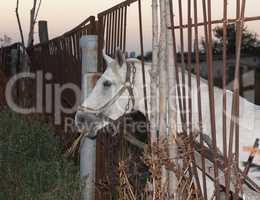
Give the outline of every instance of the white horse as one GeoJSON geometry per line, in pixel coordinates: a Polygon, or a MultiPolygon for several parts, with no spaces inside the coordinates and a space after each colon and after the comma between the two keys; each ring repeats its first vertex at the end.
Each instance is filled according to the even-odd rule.
{"type": "MultiPolygon", "coordinates": [[[[98,81],[95,87],[78,111],[75,118],[75,122],[78,128],[87,132],[88,136],[92,138],[96,136],[98,130],[107,125],[112,121],[116,120],[127,112],[131,112],[131,110],[139,111],[145,113],[143,86],[143,81],[141,63],[135,59],[130,59],[126,60],[123,54],[120,50],[117,50],[115,60],[105,55],[104,55],[107,65],[107,69],[98,81]],[[130,110],[125,109],[131,97],[134,97],[134,104],[130,103],[130,110]],[[136,67],[136,73],[133,74],[131,68],[133,62],[136,67]],[[133,75],[135,80],[132,84],[133,75]],[[134,86],[132,90],[130,85],[134,86]]],[[[252,147],[256,139],[260,137],[260,107],[255,105],[240,96],[240,116],[239,120],[240,144],[239,154],[240,168],[244,169],[243,162],[246,162],[251,152],[244,151],[245,147],[252,147]]],[[[203,133],[211,137],[210,113],[208,87],[206,80],[201,79],[202,116],[203,118],[203,133]]],[[[217,146],[221,151],[223,147],[222,126],[222,115],[223,111],[222,102],[223,90],[215,87],[214,90],[215,98],[216,124],[217,146]]],[[[195,76],[192,76],[192,86],[191,90],[192,98],[192,106],[193,128],[198,130],[198,115],[197,92],[197,84],[195,76]]],[[[232,102],[232,91],[227,91],[227,110],[226,114],[227,118],[227,135],[229,135],[229,130],[232,102]]],[[[255,167],[250,169],[249,176],[254,182],[260,185],[260,171],[255,170],[255,167]]],[[[150,75],[151,65],[146,64],[145,69],[147,94],[150,94],[150,75]]],[[[258,154],[255,158],[255,164],[260,164],[260,157],[258,154]]],[[[177,120],[179,125],[177,129],[181,130],[181,121],[179,116],[177,120]]],[[[148,95],[148,110],[150,110],[150,99],[148,95]]],[[[189,79],[186,73],[186,81],[189,79]]],[[[179,112],[178,105],[177,107],[177,113],[179,112]]]]}

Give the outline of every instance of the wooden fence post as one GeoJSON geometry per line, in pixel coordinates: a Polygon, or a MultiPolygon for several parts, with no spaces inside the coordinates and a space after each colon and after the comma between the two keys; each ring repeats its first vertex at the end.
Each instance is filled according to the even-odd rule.
{"type": "Polygon", "coordinates": [[[49,41],[48,30],[48,26],[47,21],[39,21],[38,24],[39,33],[39,37],[40,43],[45,43],[49,41]]]}
{"type": "MultiPolygon", "coordinates": [[[[18,44],[16,49],[12,49],[11,52],[11,60],[10,71],[10,75],[11,77],[17,74],[18,68],[19,59],[18,52],[19,54],[18,50],[19,52],[18,48],[19,46],[18,44]]],[[[15,100],[16,102],[17,100],[17,86],[14,86],[12,90],[12,96],[15,100]]]]}
{"type": "MultiPolygon", "coordinates": [[[[81,191],[81,200],[93,200],[95,196],[95,185],[96,163],[96,140],[90,139],[85,136],[82,140],[80,148],[80,165],[81,191]]],[[[92,80],[97,80],[97,71],[98,73],[97,66],[97,35],[89,35],[87,36],[83,36],[80,40],[80,46],[82,50],[82,84],[81,82],[82,88],[82,101],[86,98],[91,91],[95,85],[95,81],[92,80]]]]}

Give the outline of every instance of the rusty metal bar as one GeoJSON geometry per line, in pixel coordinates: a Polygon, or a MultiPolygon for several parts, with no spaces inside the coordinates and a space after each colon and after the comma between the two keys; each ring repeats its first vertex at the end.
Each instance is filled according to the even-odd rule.
{"type": "MultiPolygon", "coordinates": [[[[69,50],[68,52],[69,52],[69,55],[72,55],[72,45],[71,45],[71,37],[69,37],[67,39],[68,50],[69,50]]],[[[60,50],[58,49],[60,51],[60,50]]],[[[59,48],[59,47],[58,47],[59,48]]]]}
{"type": "MultiPolygon", "coordinates": [[[[191,77],[192,65],[191,61],[192,45],[192,30],[191,23],[192,25],[191,12],[191,0],[187,0],[188,2],[188,25],[189,23],[188,30],[188,39],[187,37],[188,43],[188,56],[187,60],[188,72],[188,89],[189,87],[188,94],[188,119],[189,123],[188,124],[189,134],[191,137],[192,133],[192,107],[191,90],[191,77]]],[[[194,139],[192,138],[190,139],[192,139],[191,141],[194,139]]]]}
{"type": "MultiPolygon", "coordinates": [[[[73,39],[75,47],[75,58],[79,57],[78,56],[79,49],[78,48],[77,42],[78,42],[76,38],[76,36],[74,33],[73,38],[73,39]]],[[[65,48],[64,45],[63,48],[65,48]]]]}
{"type": "MultiPolygon", "coordinates": [[[[238,20],[237,21],[237,27],[236,34],[237,32],[236,51],[236,58],[235,73],[235,77],[233,89],[234,90],[232,104],[232,112],[230,128],[229,147],[228,155],[229,163],[227,171],[228,175],[229,180],[231,177],[231,165],[233,164],[230,158],[231,158],[233,149],[234,128],[235,124],[233,123],[238,123],[235,125],[238,125],[239,109],[239,74],[241,49],[242,33],[244,21],[245,7],[245,0],[243,0],[241,13],[238,20]]],[[[237,136],[238,129],[236,128],[235,138],[237,136]]],[[[230,188],[230,180],[229,181],[228,188],[230,188]]],[[[235,139],[236,143],[237,143],[237,139],[235,139]]],[[[238,6],[237,4],[238,8],[240,5],[238,6]]]]}
{"type": "MultiPolygon", "coordinates": [[[[175,32],[174,28],[172,31],[173,45],[174,62],[176,70],[175,72],[177,85],[179,85],[179,76],[177,60],[176,45],[175,32]]],[[[174,26],[173,8],[172,1],[173,0],[170,0],[170,9],[171,21],[171,25],[174,26]]],[[[198,180],[198,176],[196,172],[196,168],[194,172],[194,167],[193,170],[196,180],[196,182],[200,182],[198,180]]],[[[177,92],[179,96],[181,96],[180,93],[180,89],[181,88],[177,87],[177,92]]],[[[179,103],[180,101],[179,105],[181,111],[182,109],[181,100],[179,97],[179,103]]],[[[189,172],[191,172],[192,168],[191,170],[189,166],[189,172]]],[[[186,130],[184,130],[184,134],[187,135],[185,134],[186,130]]],[[[191,159],[194,161],[194,158],[191,159]]],[[[184,129],[187,127],[183,127],[184,129]]],[[[194,156],[192,153],[192,157],[194,156]]],[[[182,116],[181,118],[183,120],[182,116]]],[[[182,111],[181,114],[182,115],[182,111]]]]}
{"type": "Polygon", "coordinates": [[[208,82],[209,100],[210,112],[211,132],[211,136],[213,145],[213,149],[214,169],[214,178],[215,192],[216,200],[220,200],[220,189],[218,177],[219,173],[218,174],[218,169],[217,148],[216,134],[215,115],[215,106],[214,93],[213,72],[213,59],[212,44],[213,40],[212,35],[212,31],[211,6],[211,0],[208,0],[207,3],[208,7],[206,11],[206,2],[207,1],[203,0],[203,7],[204,19],[205,25],[208,20],[208,26],[206,24],[207,30],[206,34],[207,36],[206,42],[207,46],[207,52],[208,82]],[[207,12],[208,16],[208,18],[209,19],[205,18],[207,12]]]}
{"type": "Polygon", "coordinates": [[[108,55],[112,55],[112,36],[113,38],[112,32],[113,28],[112,25],[113,13],[109,13],[109,26],[107,28],[109,33],[109,37],[107,45],[108,45],[108,55]]]}
{"type": "Polygon", "coordinates": [[[121,17],[121,9],[118,9],[118,17],[117,21],[118,19],[117,24],[118,22],[117,27],[118,31],[117,32],[117,47],[120,48],[120,33],[121,29],[120,25],[121,25],[120,21],[121,17]]]}
{"type": "Polygon", "coordinates": [[[105,32],[106,22],[108,17],[107,16],[106,14],[103,19],[103,26],[105,32]]]}
{"type": "Polygon", "coordinates": [[[117,36],[116,38],[117,31],[116,24],[117,26],[117,11],[116,9],[113,13],[113,17],[114,16],[112,25],[113,31],[113,36],[112,51],[112,56],[115,57],[116,45],[117,36]]]}
{"type": "Polygon", "coordinates": [[[110,48],[110,44],[109,46],[110,42],[110,23],[111,17],[110,12],[108,15],[107,13],[107,17],[106,30],[106,39],[105,43],[106,47],[106,52],[109,56],[110,48]]]}
{"type": "Polygon", "coordinates": [[[112,32],[112,38],[111,43],[112,41],[111,46],[112,48],[111,55],[113,58],[115,54],[115,47],[116,49],[115,44],[115,39],[116,41],[115,34],[116,30],[115,29],[115,20],[116,22],[115,18],[116,20],[115,10],[112,14],[112,26],[111,24],[112,32]]]}
{"type": "MultiPolygon", "coordinates": [[[[180,28],[180,32],[181,54],[181,65],[182,83],[182,92],[183,106],[183,110],[180,111],[183,112],[183,120],[185,128],[187,126],[186,121],[187,123],[186,114],[186,88],[185,73],[186,63],[185,65],[184,48],[184,37],[183,28],[180,28]]],[[[179,23],[182,24],[183,24],[182,4],[182,0],[179,0],[179,23]]]]}
{"type": "MultiPolygon", "coordinates": [[[[239,164],[238,165],[239,159],[239,101],[240,81],[240,61],[241,51],[242,39],[244,23],[245,8],[246,2],[245,0],[242,1],[242,9],[240,12],[240,0],[237,0],[237,9],[239,9],[239,14],[237,10],[237,17],[238,19],[236,25],[236,60],[235,73],[234,88],[232,107],[231,127],[230,129],[232,132],[230,132],[230,137],[229,156],[231,152],[232,154],[233,145],[233,130],[235,124],[235,155],[236,167],[238,170],[239,164]]],[[[238,193],[242,189],[238,187],[238,183],[236,186],[236,192],[238,193]]],[[[238,195],[236,194],[235,195],[235,199],[238,199],[238,195]]],[[[231,177],[231,173],[229,170],[229,177],[231,177]]],[[[230,171],[230,167],[229,165],[229,169],[230,171]]]]}
{"type": "MultiPolygon", "coordinates": [[[[227,152],[227,122],[226,117],[227,103],[226,88],[227,82],[226,84],[227,78],[227,74],[226,76],[227,70],[227,42],[223,42],[223,62],[222,71],[223,75],[222,77],[223,93],[223,97],[222,101],[223,105],[223,113],[222,118],[223,128],[222,126],[223,134],[223,146],[224,164],[224,168],[227,169],[228,165],[227,152]]],[[[228,4],[227,0],[224,0],[223,2],[224,6],[223,11],[223,41],[227,41],[227,19],[228,21],[227,16],[228,12],[227,8],[228,4]]],[[[227,171],[228,170],[224,170],[225,178],[225,186],[229,185],[228,184],[228,180],[227,171]]],[[[229,190],[226,190],[226,200],[229,200],[229,190]]]]}
{"type": "MultiPolygon", "coordinates": [[[[239,126],[238,122],[240,121],[236,121],[235,128],[235,165],[236,169],[239,169],[239,126]]],[[[237,57],[238,51],[239,36],[240,38],[238,29],[240,25],[238,21],[237,22],[236,20],[236,55],[237,57]]],[[[243,12],[239,9],[241,9],[241,2],[242,1],[238,0],[236,2],[236,15],[237,21],[238,19],[239,21],[240,16],[240,12],[243,12]]],[[[239,190],[239,184],[238,182],[235,186],[235,191],[234,200],[238,200],[239,195],[238,194],[241,188],[239,190]]],[[[240,64],[239,66],[239,73],[238,71],[239,77],[239,90],[238,95],[240,92],[240,64]]],[[[236,108],[235,109],[237,113],[237,115],[238,117],[239,115],[239,101],[238,104],[236,108]]],[[[237,120],[239,120],[239,118],[237,117],[237,120]]]]}
{"type": "Polygon", "coordinates": [[[125,51],[126,45],[126,36],[127,16],[127,6],[136,1],[138,1],[136,0],[134,1],[126,1],[106,11],[99,14],[100,15],[97,16],[102,17],[106,16],[106,22],[104,22],[104,25],[106,25],[106,52],[113,57],[115,53],[116,48],[119,47],[124,51],[125,51]]]}
{"type": "Polygon", "coordinates": [[[120,32],[120,45],[119,43],[120,47],[121,51],[123,48],[123,29],[124,31],[123,24],[124,12],[124,8],[120,8],[121,12],[120,19],[120,24],[121,22],[120,27],[121,27],[120,32]]]}
{"type": "Polygon", "coordinates": [[[113,44],[113,56],[114,58],[117,46],[117,10],[115,10],[114,13],[114,20],[113,24],[114,32],[113,37],[114,37],[113,41],[114,39],[113,44]]]}
{"type": "Polygon", "coordinates": [[[98,34],[97,32],[98,36],[98,70],[99,72],[103,72],[105,68],[104,69],[104,64],[102,52],[104,47],[104,30],[105,30],[103,26],[103,16],[100,16],[99,14],[98,19],[97,28],[98,34]]]}
{"type": "MultiPolygon", "coordinates": [[[[239,142],[240,138],[239,131],[239,117],[240,113],[239,104],[239,99],[241,82],[240,77],[241,72],[240,71],[240,58],[239,59],[239,73],[238,71],[239,77],[239,81],[238,97],[235,98],[238,98],[237,107],[237,115],[236,113],[237,119],[235,129],[235,154],[236,168],[239,169],[239,147],[240,149],[239,142]]],[[[239,198],[239,193],[242,189],[242,185],[239,185],[239,183],[237,183],[236,186],[234,198],[234,200],[238,200],[239,198]]],[[[240,0],[237,0],[237,4],[239,9],[239,13],[237,10],[237,18],[239,18],[240,14],[240,0]]],[[[238,47],[239,46],[238,41],[239,43],[239,38],[236,38],[237,43],[236,47],[238,47]]],[[[238,51],[241,51],[241,48],[240,50],[236,50],[236,54],[238,54],[238,51]]],[[[239,26],[239,22],[237,22],[237,26],[239,26]]],[[[241,34],[243,34],[243,30],[242,32],[241,34]]],[[[242,38],[241,41],[242,43],[242,38]]],[[[244,6],[243,4],[242,6],[244,6]]],[[[242,10],[241,12],[243,12],[242,10]]],[[[241,28],[243,29],[243,27],[241,28]]],[[[242,35],[241,37],[243,37],[242,35]]],[[[240,57],[240,54],[239,56],[240,57]]]]}
{"type": "Polygon", "coordinates": [[[126,39],[127,25],[127,6],[125,6],[125,11],[124,15],[125,13],[124,18],[124,37],[123,48],[124,53],[126,49],[126,39]]]}
{"type": "MultiPolygon", "coordinates": [[[[236,166],[238,170],[239,168],[239,135],[239,121],[237,121],[235,129],[236,134],[235,135],[235,152],[236,166]]],[[[241,1],[242,0],[237,0],[237,18],[238,20],[240,16],[240,12],[242,12],[244,10],[240,11],[241,7],[241,1]]],[[[240,58],[239,59],[239,70],[238,74],[239,78],[239,87],[238,96],[240,93],[240,62],[240,58]]],[[[239,46],[239,36],[238,31],[237,29],[237,34],[238,34],[236,38],[236,47],[238,48],[239,46]]],[[[239,103],[238,101],[237,110],[237,117],[239,117],[239,103]]],[[[241,52],[241,43],[240,45],[240,49],[238,50],[237,48],[236,53],[237,55],[240,50],[241,52]]],[[[235,200],[239,199],[238,198],[237,194],[236,196],[235,194],[235,200]]],[[[238,21],[237,22],[237,28],[240,25],[238,21]]],[[[241,34],[243,34],[243,28],[242,26],[242,30],[241,34]]],[[[239,96],[235,98],[238,98],[239,100],[239,96]]],[[[238,190],[236,194],[240,191],[238,190]]],[[[242,5],[242,6],[246,6],[244,5],[242,5]]],[[[246,9],[244,8],[242,8],[242,9],[246,9]]],[[[241,41],[242,43],[242,38],[241,41]]],[[[241,37],[243,37],[242,35],[241,37]]],[[[239,56],[240,57],[240,54],[239,56]]]]}
{"type": "Polygon", "coordinates": [[[118,9],[114,11],[115,13],[115,22],[114,20],[115,31],[114,38],[115,36],[114,41],[114,55],[115,53],[117,48],[118,36],[118,13],[119,9],[118,9]]]}
{"type": "Polygon", "coordinates": [[[202,168],[202,178],[203,190],[204,200],[207,200],[207,186],[206,177],[205,152],[205,148],[204,144],[203,137],[202,110],[201,92],[200,85],[200,57],[199,46],[199,42],[198,25],[197,27],[198,19],[198,15],[197,0],[194,0],[194,23],[195,39],[195,43],[194,41],[195,48],[194,46],[195,52],[195,58],[196,62],[195,67],[196,73],[197,87],[197,91],[198,111],[199,124],[200,142],[200,149],[202,168]]]}
{"type": "MultiPolygon", "coordinates": [[[[148,105],[146,85],[145,67],[144,58],[144,50],[143,37],[143,33],[142,16],[142,7],[141,0],[138,0],[138,5],[139,19],[139,23],[140,39],[141,60],[142,66],[142,70],[143,86],[144,97],[145,113],[146,119],[149,119],[148,112],[148,105]]],[[[149,133],[149,127],[147,124],[147,129],[149,133]]]]}
{"type": "Polygon", "coordinates": [[[110,56],[113,56],[114,50],[114,12],[111,12],[111,26],[110,24],[111,30],[110,29],[111,33],[111,39],[110,43],[111,49],[110,56]]]}
{"type": "MultiPolygon", "coordinates": [[[[255,16],[253,17],[245,17],[244,22],[260,21],[258,20],[260,20],[260,16],[255,16]]],[[[219,20],[213,20],[211,24],[213,25],[214,24],[220,24],[224,23],[223,19],[219,20]]],[[[182,25],[181,24],[177,26],[174,26],[175,29],[186,28],[188,28],[188,24],[182,25]]],[[[235,23],[236,21],[236,19],[229,19],[228,18],[227,23],[235,23]]],[[[198,22],[198,26],[204,26],[205,24],[204,22],[200,22],[199,24],[198,22]]],[[[192,24],[192,28],[193,27],[196,25],[192,24]]],[[[207,21],[206,24],[207,25],[208,25],[207,21]]],[[[170,27],[169,27],[170,29],[172,28],[170,27]]]]}
{"type": "MultiPolygon", "coordinates": [[[[191,94],[192,86],[192,82],[191,78],[192,74],[192,65],[191,61],[192,47],[192,30],[191,23],[192,25],[191,10],[191,0],[188,0],[188,25],[189,23],[188,32],[188,85],[189,89],[188,92],[188,96],[189,118],[189,122],[188,127],[189,127],[190,147],[193,151],[194,149],[194,136],[192,128],[192,98],[191,94]]],[[[196,165],[195,155],[193,154],[196,152],[192,152],[191,155],[192,164],[191,169],[195,178],[195,180],[198,192],[200,197],[203,197],[202,193],[201,186],[196,165]]]]}
{"type": "Polygon", "coordinates": [[[105,15],[114,11],[120,8],[128,6],[132,4],[133,3],[137,2],[139,0],[127,0],[123,2],[116,5],[109,9],[98,14],[99,15],[105,15]]]}

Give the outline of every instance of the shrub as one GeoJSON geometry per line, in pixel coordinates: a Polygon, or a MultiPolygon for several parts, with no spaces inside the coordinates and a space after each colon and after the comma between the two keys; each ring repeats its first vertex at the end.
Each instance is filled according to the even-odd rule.
{"type": "Polygon", "coordinates": [[[62,147],[59,143],[57,138],[54,137],[54,133],[46,125],[36,121],[29,121],[10,111],[5,110],[0,113],[0,199],[11,200],[27,200],[31,199],[48,200],[64,200],[79,199],[79,176],[78,167],[72,162],[66,160],[62,154],[62,147]]]}
{"type": "Polygon", "coordinates": [[[5,90],[7,79],[4,74],[1,70],[0,68],[0,108],[6,104],[5,97],[5,90]]]}

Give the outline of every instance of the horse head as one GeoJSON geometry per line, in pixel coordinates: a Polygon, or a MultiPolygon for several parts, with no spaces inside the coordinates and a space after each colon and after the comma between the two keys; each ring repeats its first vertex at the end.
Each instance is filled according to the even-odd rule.
{"type": "Polygon", "coordinates": [[[125,114],[134,110],[143,111],[139,109],[143,107],[141,99],[143,99],[143,93],[140,93],[140,87],[135,87],[140,85],[141,78],[139,70],[140,70],[140,64],[138,65],[139,61],[136,59],[126,59],[124,55],[121,50],[117,49],[115,56],[115,60],[105,54],[103,55],[106,62],[107,66],[106,70],[97,82],[94,88],[79,108],[76,114],[75,118],[75,122],[76,126],[80,132],[84,132],[88,137],[92,138],[96,137],[98,130],[113,122],[118,119],[125,114]]]}

